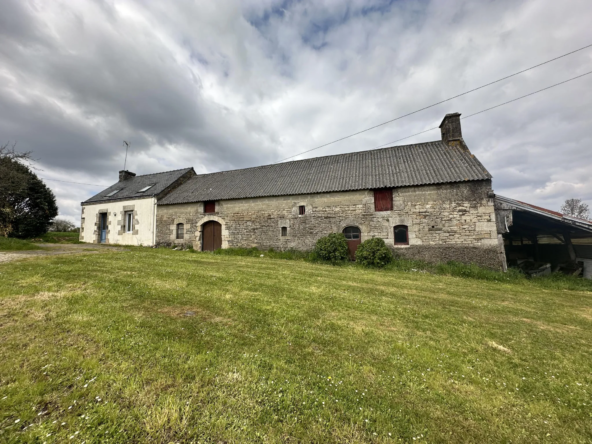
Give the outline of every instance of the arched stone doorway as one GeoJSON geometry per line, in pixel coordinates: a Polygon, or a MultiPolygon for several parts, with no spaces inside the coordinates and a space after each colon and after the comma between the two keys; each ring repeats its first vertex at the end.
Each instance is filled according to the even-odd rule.
{"type": "Polygon", "coordinates": [[[222,247],[222,228],[221,224],[215,221],[209,221],[204,223],[202,227],[202,251],[213,251],[222,247]]]}

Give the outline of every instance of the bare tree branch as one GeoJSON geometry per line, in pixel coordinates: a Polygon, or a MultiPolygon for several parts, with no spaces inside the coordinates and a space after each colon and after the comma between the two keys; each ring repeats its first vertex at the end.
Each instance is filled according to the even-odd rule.
{"type": "Polygon", "coordinates": [[[561,212],[566,215],[580,218],[585,219],[589,219],[590,215],[589,207],[587,204],[583,203],[581,199],[573,198],[571,199],[567,199],[561,208],[561,212]]]}

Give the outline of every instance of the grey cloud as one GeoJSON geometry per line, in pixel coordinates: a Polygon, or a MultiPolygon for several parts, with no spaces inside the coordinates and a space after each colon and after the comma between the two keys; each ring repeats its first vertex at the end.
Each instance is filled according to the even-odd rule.
{"type": "MultiPolygon", "coordinates": [[[[576,0],[567,8],[558,2],[510,1],[479,3],[466,0],[407,2],[360,1],[340,2],[304,1],[139,2],[133,1],[29,2],[12,0],[4,2],[0,23],[0,139],[17,141],[21,149],[34,150],[45,177],[100,184],[112,183],[123,163],[122,139],[132,142],[127,166],[139,174],[188,166],[204,172],[270,163],[462,92],[586,44],[590,3],[576,0]]],[[[592,76],[462,122],[465,140],[494,176],[494,187],[498,193],[557,209],[566,197],[592,198],[590,127],[592,115],[592,76]]],[[[464,97],[309,154],[302,157],[369,149],[438,125],[445,112],[460,111],[464,116],[592,69],[592,50],[588,50],[464,97]]],[[[56,191],[62,213],[78,220],[79,203],[97,189],[48,181],[56,191]]],[[[438,130],[398,143],[402,144],[438,139],[438,130]]]]}

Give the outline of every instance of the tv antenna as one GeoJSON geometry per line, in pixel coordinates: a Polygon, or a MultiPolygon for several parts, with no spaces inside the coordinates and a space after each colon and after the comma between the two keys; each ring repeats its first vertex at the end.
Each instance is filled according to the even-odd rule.
{"type": "Polygon", "coordinates": [[[126,153],[124,163],[124,172],[126,169],[127,156],[129,145],[129,143],[128,142],[124,140],[123,143],[126,147],[126,153]]]}

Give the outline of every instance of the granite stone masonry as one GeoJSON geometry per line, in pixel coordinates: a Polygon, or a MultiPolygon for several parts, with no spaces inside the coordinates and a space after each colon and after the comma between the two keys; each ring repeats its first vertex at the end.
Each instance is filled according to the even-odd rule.
{"type": "Polygon", "coordinates": [[[342,232],[348,225],[361,229],[361,241],[379,236],[392,248],[396,255],[431,261],[455,260],[467,263],[474,263],[491,268],[500,269],[498,239],[495,221],[495,213],[490,180],[461,183],[417,186],[393,189],[392,211],[375,211],[373,190],[362,190],[304,195],[233,199],[216,202],[216,213],[204,214],[203,202],[159,206],[157,214],[156,245],[187,244],[198,250],[202,249],[201,226],[213,219],[222,225],[222,248],[237,247],[257,247],[261,249],[294,250],[311,250],[319,238],[333,232],[342,232]],[[408,226],[409,245],[394,245],[394,226],[408,226]],[[175,240],[175,230],[178,223],[186,224],[184,240],[175,240]],[[304,215],[299,214],[299,206],[305,206],[304,215]],[[282,236],[282,227],[286,227],[287,235],[282,236]]]}

